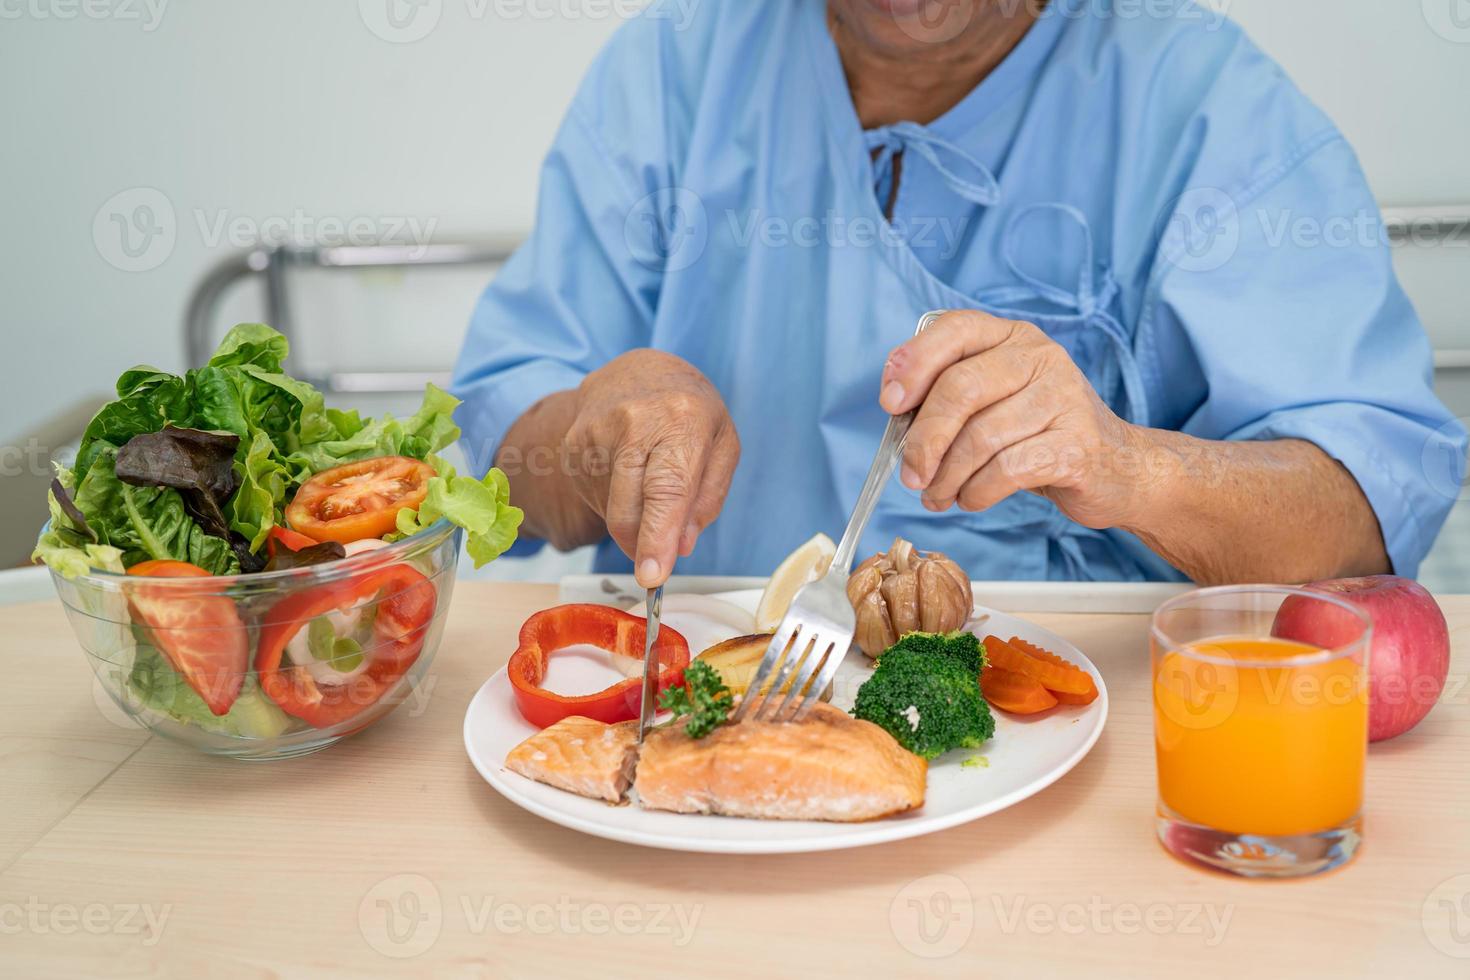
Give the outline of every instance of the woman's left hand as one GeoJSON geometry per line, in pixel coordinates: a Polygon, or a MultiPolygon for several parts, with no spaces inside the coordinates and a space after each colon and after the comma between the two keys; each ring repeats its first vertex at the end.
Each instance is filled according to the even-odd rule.
{"type": "Polygon", "coordinates": [[[944,314],[922,333],[893,351],[885,365],[880,403],[891,415],[919,408],[907,442],[901,478],[906,486],[923,492],[924,507],[938,512],[957,504],[966,511],[983,511],[1020,490],[1036,491],[1054,501],[1072,519],[1094,529],[1129,525],[1148,478],[1146,432],[1114,415],[1064,349],[1031,323],[1003,320],[978,311],[951,311],[944,314]]]}

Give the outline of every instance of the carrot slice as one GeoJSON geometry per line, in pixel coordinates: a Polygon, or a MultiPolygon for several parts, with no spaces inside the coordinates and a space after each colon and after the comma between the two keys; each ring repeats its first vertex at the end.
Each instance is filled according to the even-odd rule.
{"type": "Polygon", "coordinates": [[[1087,704],[1097,696],[1096,684],[1090,674],[1070,662],[1047,650],[1014,636],[1009,642],[1011,647],[1031,658],[1038,668],[1028,673],[1050,690],[1087,697],[1087,704]]]}
{"type": "Polygon", "coordinates": [[[1035,680],[1048,690],[1084,696],[1095,696],[1096,690],[1089,674],[1058,658],[1050,661],[1045,658],[1032,655],[1033,647],[1015,638],[1006,642],[993,635],[985,638],[986,661],[1000,668],[1023,674],[1035,680]]]}
{"type": "Polygon", "coordinates": [[[1017,714],[1032,714],[1044,711],[1056,705],[1058,700],[1038,682],[1027,675],[989,664],[981,673],[980,686],[987,701],[996,708],[1017,714]]]}
{"type": "Polygon", "coordinates": [[[1098,693],[1094,686],[1094,690],[1089,694],[1083,695],[1066,692],[1050,691],[1060,704],[1084,706],[1093,702],[1098,697],[1098,693]]]}
{"type": "Polygon", "coordinates": [[[1002,669],[1031,676],[1040,682],[1043,678],[1035,676],[1034,672],[1041,670],[1041,665],[1036,659],[1029,656],[1014,645],[994,635],[985,636],[983,643],[985,650],[985,663],[1002,669]]]}

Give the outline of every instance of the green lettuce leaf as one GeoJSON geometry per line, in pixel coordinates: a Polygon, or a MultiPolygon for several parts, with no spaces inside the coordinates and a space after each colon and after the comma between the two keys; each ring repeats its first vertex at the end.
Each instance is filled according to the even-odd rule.
{"type": "Polygon", "coordinates": [[[208,362],[210,367],[229,367],[252,365],[271,372],[279,372],[289,352],[289,344],[285,336],[267,325],[258,323],[241,323],[232,328],[220,344],[208,362]]]}
{"type": "Polygon", "coordinates": [[[137,434],[160,431],[166,424],[190,425],[193,411],[190,387],[185,379],[145,366],[126,371],[117,383],[118,399],[105,405],[93,418],[85,429],[79,446],[75,470],[78,480],[84,479],[96,457],[109,448],[119,448],[137,434]]]}
{"type": "Polygon", "coordinates": [[[334,434],[323,441],[305,445],[291,454],[288,461],[298,482],[321,470],[366,458],[395,455],[424,459],[453,443],[459,436],[460,430],[453,420],[453,413],[460,401],[436,386],[428,383],[421,407],[409,419],[401,420],[389,414],[370,420],[362,420],[357,413],[328,412],[328,420],[334,434]]]}
{"type": "MultiPolygon", "coordinates": [[[[41,561],[66,578],[71,579],[95,569],[120,573],[124,571],[121,549],[97,542],[74,523],[62,507],[53,491],[48,490],[49,525],[39,538],[31,556],[31,561],[41,561]]],[[[69,493],[75,489],[75,476],[71,470],[59,464],[53,464],[57,481],[69,493]]]]}
{"type": "Polygon", "coordinates": [[[285,500],[289,478],[288,471],[277,456],[274,443],[264,429],[255,429],[249,443],[242,442],[235,466],[242,483],[231,503],[229,517],[232,529],[249,540],[251,550],[259,552],[276,523],[277,512],[285,500]]]}
{"type": "Polygon", "coordinates": [[[225,716],[216,716],[198,695],[139,632],[135,631],[136,651],[127,681],[129,693],[146,707],[169,716],[180,722],[223,734],[251,738],[270,738],[282,734],[292,725],[292,719],[264,695],[254,677],[247,677],[240,693],[225,716]]]}
{"type": "Polygon", "coordinates": [[[76,487],[74,498],[77,507],[87,516],[89,525],[101,543],[121,550],[126,567],[148,559],[172,559],[190,562],[214,575],[238,574],[240,565],[228,542],[208,534],[190,517],[177,490],[164,487],[135,487],[124,483],[116,477],[114,467],[117,450],[109,448],[96,459],[91,469],[76,487]]]}
{"type": "Polygon", "coordinates": [[[159,432],[167,426],[232,433],[240,439],[232,464],[240,486],[222,510],[230,529],[258,554],[297,487],[316,472],[371,457],[397,455],[432,461],[438,470],[422,508],[399,516],[400,533],[411,534],[443,517],[466,529],[468,550],[478,567],[498,556],[514,541],[522,514],[510,505],[507,479],[495,469],[481,481],[459,475],[434,456],[461,435],[452,415],[460,402],[443,390],[428,384],[421,407],[411,417],[364,419],[358,412],[327,409],[320,391],[281,370],[290,348],[285,337],[264,324],[239,324],[229,332],[207,364],[178,377],[145,365],[124,373],[117,385],[118,399],[104,407],[87,426],[68,488],[88,527],[73,526],[53,503],[52,527],[38,542],[34,556],[66,574],[157,558],[187,560],[217,574],[234,574],[249,555],[234,555],[225,539],[204,533],[172,487],[127,485],[116,479],[115,454],[137,435],[159,432]]]}
{"type": "Polygon", "coordinates": [[[514,543],[524,513],[510,504],[508,479],[500,469],[491,468],[482,481],[460,475],[443,459],[431,456],[429,461],[439,475],[429,480],[427,498],[417,510],[404,508],[397,516],[398,536],[408,536],[423,530],[442,517],[466,530],[466,550],[478,568],[500,556],[514,543]]]}

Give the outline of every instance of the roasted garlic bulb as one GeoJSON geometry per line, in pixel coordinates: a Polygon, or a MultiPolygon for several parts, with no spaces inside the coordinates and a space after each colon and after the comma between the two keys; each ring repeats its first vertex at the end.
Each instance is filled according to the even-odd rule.
{"type": "Polygon", "coordinates": [[[848,582],[847,595],[856,612],[855,642],[868,657],[875,658],[906,633],[917,630],[927,632],[947,632],[959,629],[968,621],[973,608],[973,595],[968,577],[958,565],[942,553],[920,551],[906,540],[896,538],[889,550],[867,559],[854,570],[848,582]]]}

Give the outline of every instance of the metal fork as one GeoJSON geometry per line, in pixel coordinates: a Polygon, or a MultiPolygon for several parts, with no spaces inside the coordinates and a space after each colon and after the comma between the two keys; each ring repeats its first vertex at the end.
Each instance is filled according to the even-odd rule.
{"type": "MultiPolygon", "coordinates": [[[[750,712],[771,672],[780,664],[775,680],[750,717],[767,721],[800,721],[826,689],[849,650],[855,632],[856,616],[845,590],[857,548],[883,489],[895,471],[916,412],[890,417],[872,465],[827,573],[799,590],[772,639],[751,684],[731,720],[737,723],[750,712]],[[778,698],[789,677],[793,679],[784,699],[778,698]]],[[[919,320],[916,335],[932,324],[942,312],[930,312],[919,320]]]]}

